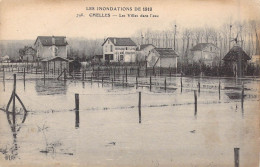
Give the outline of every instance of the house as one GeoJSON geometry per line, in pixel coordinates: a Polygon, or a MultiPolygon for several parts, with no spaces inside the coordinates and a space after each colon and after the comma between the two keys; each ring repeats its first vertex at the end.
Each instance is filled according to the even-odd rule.
{"type": "Polygon", "coordinates": [[[145,61],[148,55],[151,51],[151,50],[155,48],[156,47],[152,44],[141,44],[143,45],[138,45],[136,53],[137,57],[137,61],[139,62],[141,61],[145,61]]]}
{"type": "Polygon", "coordinates": [[[30,46],[26,46],[22,49],[19,49],[20,60],[21,59],[23,61],[28,61],[32,62],[37,60],[36,54],[36,50],[32,47],[30,46]]]}
{"type": "Polygon", "coordinates": [[[40,59],[52,57],[57,57],[67,58],[67,46],[68,44],[65,36],[38,36],[34,44],[34,47],[36,50],[37,57],[41,58],[40,59]]]}
{"type": "Polygon", "coordinates": [[[102,45],[103,47],[103,61],[110,62],[135,62],[136,60],[136,49],[137,45],[129,38],[120,38],[108,37],[104,42],[102,45]]]}
{"type": "Polygon", "coordinates": [[[244,76],[244,72],[246,68],[247,64],[247,61],[251,59],[240,46],[236,45],[232,47],[229,52],[225,55],[223,59],[226,65],[231,67],[233,71],[234,75],[235,76],[240,77],[244,76]]]}
{"type": "Polygon", "coordinates": [[[177,53],[171,48],[155,48],[151,50],[146,59],[147,63],[147,67],[160,67],[169,68],[169,67],[173,68],[177,68],[177,57],[179,57],[177,53]]]}
{"type": "Polygon", "coordinates": [[[211,43],[199,43],[196,45],[191,49],[190,50],[191,52],[189,58],[189,63],[196,62],[204,63],[205,64],[211,66],[215,66],[219,64],[221,60],[220,55],[220,49],[215,45],[211,43]]]}
{"type": "Polygon", "coordinates": [[[67,46],[68,44],[65,36],[38,36],[34,44],[36,51],[37,58],[42,61],[42,68],[49,70],[53,70],[55,74],[55,72],[62,71],[65,69],[69,69],[69,61],[67,58],[67,46]]]}

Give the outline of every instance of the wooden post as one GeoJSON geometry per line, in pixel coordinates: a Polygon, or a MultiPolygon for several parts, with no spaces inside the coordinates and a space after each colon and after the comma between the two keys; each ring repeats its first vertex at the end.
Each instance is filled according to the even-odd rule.
{"type": "Polygon", "coordinates": [[[66,69],[64,69],[64,82],[67,78],[66,69]]]}
{"type": "Polygon", "coordinates": [[[241,99],[241,108],[243,109],[244,95],[244,83],[242,81],[242,86],[241,99]]]}
{"type": "Polygon", "coordinates": [[[138,79],[136,75],[136,90],[138,87],[138,79]]]}
{"type": "Polygon", "coordinates": [[[15,128],[16,124],[15,109],[15,101],[16,87],[16,74],[13,74],[14,79],[13,92],[13,108],[12,112],[13,124],[14,127],[12,128],[15,128]]]}
{"type": "Polygon", "coordinates": [[[138,78],[140,75],[140,71],[139,66],[137,70],[138,74],[138,78]]]}
{"type": "Polygon", "coordinates": [[[102,88],[103,86],[103,75],[102,77],[102,88]]]}
{"type": "Polygon", "coordinates": [[[3,69],[3,81],[5,81],[5,71],[3,69]]]}
{"type": "Polygon", "coordinates": [[[195,107],[195,111],[194,115],[196,116],[197,114],[197,93],[195,89],[194,92],[194,101],[195,107]]]}
{"type": "Polygon", "coordinates": [[[170,79],[171,77],[171,68],[169,67],[170,79]]]}
{"type": "Polygon", "coordinates": [[[112,87],[113,89],[114,80],[112,77],[112,87]]]}
{"type": "Polygon", "coordinates": [[[116,70],[115,67],[113,72],[114,74],[114,82],[115,80],[115,74],[116,76],[115,72],[116,74],[116,70]]]}
{"type": "Polygon", "coordinates": [[[82,81],[84,81],[84,70],[82,68],[82,81]]]}
{"type": "Polygon", "coordinates": [[[128,78],[127,74],[128,72],[126,67],[126,84],[128,81],[128,79],[127,76],[128,78]]]}
{"type": "Polygon", "coordinates": [[[200,81],[198,81],[198,91],[200,94],[200,81]]]}
{"type": "Polygon", "coordinates": [[[78,110],[79,110],[79,94],[77,92],[75,95],[75,109],[78,110]]]}
{"type": "Polygon", "coordinates": [[[58,76],[60,71],[58,67],[58,76]]]}
{"type": "Polygon", "coordinates": [[[91,86],[92,84],[92,79],[93,73],[91,73],[91,86]]]}
{"type": "Polygon", "coordinates": [[[221,84],[219,80],[219,85],[218,89],[219,93],[219,101],[220,99],[221,94],[220,96],[221,87],[221,84]]]}
{"type": "Polygon", "coordinates": [[[183,88],[182,79],[182,72],[181,75],[181,93],[182,91],[182,86],[183,88]]]}
{"type": "Polygon", "coordinates": [[[164,87],[166,93],[166,78],[165,76],[164,87]]]}
{"type": "Polygon", "coordinates": [[[25,84],[25,67],[23,71],[23,76],[24,82],[25,84]]]}
{"type": "Polygon", "coordinates": [[[122,75],[122,85],[124,88],[124,75],[122,75]]]}
{"type": "Polygon", "coordinates": [[[45,67],[44,69],[44,85],[45,83],[45,67]]]}
{"type": "Polygon", "coordinates": [[[234,165],[235,167],[239,167],[239,148],[234,148],[234,165]]]}
{"type": "Polygon", "coordinates": [[[76,114],[75,121],[75,128],[78,128],[79,126],[79,94],[76,93],[75,96],[75,116],[76,114]]]}
{"type": "Polygon", "coordinates": [[[36,68],[36,75],[37,73],[37,66],[36,68]]]}
{"type": "Polygon", "coordinates": [[[152,87],[151,84],[152,86],[152,79],[150,75],[150,92],[152,87]]]}
{"type": "Polygon", "coordinates": [[[155,67],[153,65],[153,75],[155,75],[155,67]]]}
{"type": "Polygon", "coordinates": [[[139,92],[139,100],[138,104],[139,116],[139,125],[141,122],[141,92],[139,92]]]}

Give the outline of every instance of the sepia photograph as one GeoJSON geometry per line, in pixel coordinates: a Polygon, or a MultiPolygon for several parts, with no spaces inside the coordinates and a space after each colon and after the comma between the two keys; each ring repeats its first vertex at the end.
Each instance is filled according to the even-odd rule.
{"type": "Polygon", "coordinates": [[[139,167],[260,167],[260,0],[116,0],[0,0],[0,167],[139,167]]]}

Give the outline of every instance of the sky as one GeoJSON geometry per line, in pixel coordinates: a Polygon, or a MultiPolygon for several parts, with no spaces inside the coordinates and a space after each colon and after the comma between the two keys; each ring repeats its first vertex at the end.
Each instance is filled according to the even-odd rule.
{"type": "Polygon", "coordinates": [[[97,0],[93,1],[87,0],[14,0],[0,0],[0,40],[15,40],[34,39],[38,36],[48,35],[61,36],[66,36],[70,38],[76,37],[80,37],[93,39],[98,38],[104,38],[109,36],[120,37],[128,37],[132,35],[137,31],[141,29],[162,30],[167,30],[172,28],[174,22],[180,27],[200,27],[205,25],[209,26],[218,27],[224,23],[236,20],[253,19],[259,19],[260,15],[260,0],[172,0],[132,0],[128,1],[122,0],[97,0]],[[132,7],[133,10],[136,7],[152,7],[152,12],[142,11],[97,11],[96,7],[132,7]],[[159,15],[159,17],[139,18],[141,17],[118,17],[119,15],[136,14],[136,15],[147,14],[159,15]],[[110,14],[112,17],[91,17],[88,15],[93,13],[106,14],[110,14]],[[90,7],[94,7],[96,10],[85,10],[90,7]],[[82,14],[85,16],[76,17],[82,14]]]}

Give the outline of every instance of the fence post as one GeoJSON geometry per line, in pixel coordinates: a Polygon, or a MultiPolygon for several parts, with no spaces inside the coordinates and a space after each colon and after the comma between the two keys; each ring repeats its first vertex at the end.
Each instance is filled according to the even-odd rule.
{"type": "Polygon", "coordinates": [[[3,81],[5,81],[5,71],[3,69],[3,81]]]}
{"type": "Polygon", "coordinates": [[[77,92],[75,95],[75,116],[76,114],[75,121],[75,127],[78,128],[79,126],[79,95],[77,92]]]}
{"type": "Polygon", "coordinates": [[[139,100],[138,104],[139,116],[139,125],[141,122],[141,92],[139,92],[139,100]]]}
{"type": "Polygon", "coordinates": [[[138,78],[140,75],[140,71],[139,66],[137,70],[138,70],[138,78]]]}
{"type": "Polygon", "coordinates": [[[127,74],[128,72],[126,67],[126,84],[128,81],[128,79],[127,76],[128,78],[127,74]]]}
{"type": "Polygon", "coordinates": [[[36,68],[36,75],[37,73],[37,66],[36,68]]]}
{"type": "Polygon", "coordinates": [[[239,167],[239,148],[234,148],[234,161],[235,167],[239,167]]]}
{"type": "Polygon", "coordinates": [[[165,76],[164,87],[166,93],[166,78],[165,76]]]}
{"type": "Polygon", "coordinates": [[[155,75],[155,67],[153,65],[153,75],[155,75]]]}
{"type": "Polygon", "coordinates": [[[136,75],[136,90],[138,87],[138,77],[136,75]]]}
{"type": "Polygon", "coordinates": [[[113,72],[114,74],[114,82],[115,80],[115,76],[116,70],[115,67],[113,72]]]}
{"type": "MultiPolygon", "coordinates": [[[[64,71],[64,81],[67,79],[66,70],[65,68],[64,71]]],[[[45,72],[44,73],[45,75],[45,72]]]]}
{"type": "MultiPolygon", "coordinates": [[[[14,79],[13,92],[13,107],[12,114],[13,120],[13,124],[14,128],[13,126],[14,129],[16,125],[15,110],[15,101],[16,87],[16,74],[13,74],[14,79]]],[[[8,112],[7,110],[6,112],[8,112]]]]}
{"type": "Polygon", "coordinates": [[[112,77],[112,89],[114,84],[114,79],[112,77]]]}
{"type": "Polygon", "coordinates": [[[82,81],[84,81],[84,72],[82,68],[82,81]]]}
{"type": "Polygon", "coordinates": [[[150,92],[151,90],[152,85],[151,87],[152,84],[152,79],[150,75],[150,92]]]}
{"type": "Polygon", "coordinates": [[[195,103],[194,101],[195,107],[195,112],[194,114],[196,117],[197,113],[197,93],[195,89],[194,92],[194,97],[195,103]]]}
{"type": "Polygon", "coordinates": [[[218,89],[219,93],[219,101],[220,99],[221,94],[220,96],[221,84],[219,80],[219,85],[218,89]]]}
{"type": "Polygon", "coordinates": [[[44,67],[44,85],[45,83],[45,76],[46,78],[45,74],[46,75],[45,71],[46,69],[44,67]]]}
{"type": "Polygon", "coordinates": [[[122,85],[124,88],[124,75],[122,75],[122,85]]]}
{"type": "Polygon", "coordinates": [[[23,71],[23,76],[24,82],[25,84],[25,67],[23,71]]]}
{"type": "Polygon", "coordinates": [[[200,94],[200,81],[198,81],[198,91],[200,94]]]}
{"type": "Polygon", "coordinates": [[[103,75],[102,77],[102,88],[103,86],[103,75]]]}
{"type": "Polygon", "coordinates": [[[241,99],[241,108],[243,109],[244,95],[244,83],[242,81],[242,86],[241,99]]]}
{"type": "Polygon", "coordinates": [[[183,88],[182,79],[182,72],[181,75],[181,93],[182,91],[182,86],[183,88]]]}

